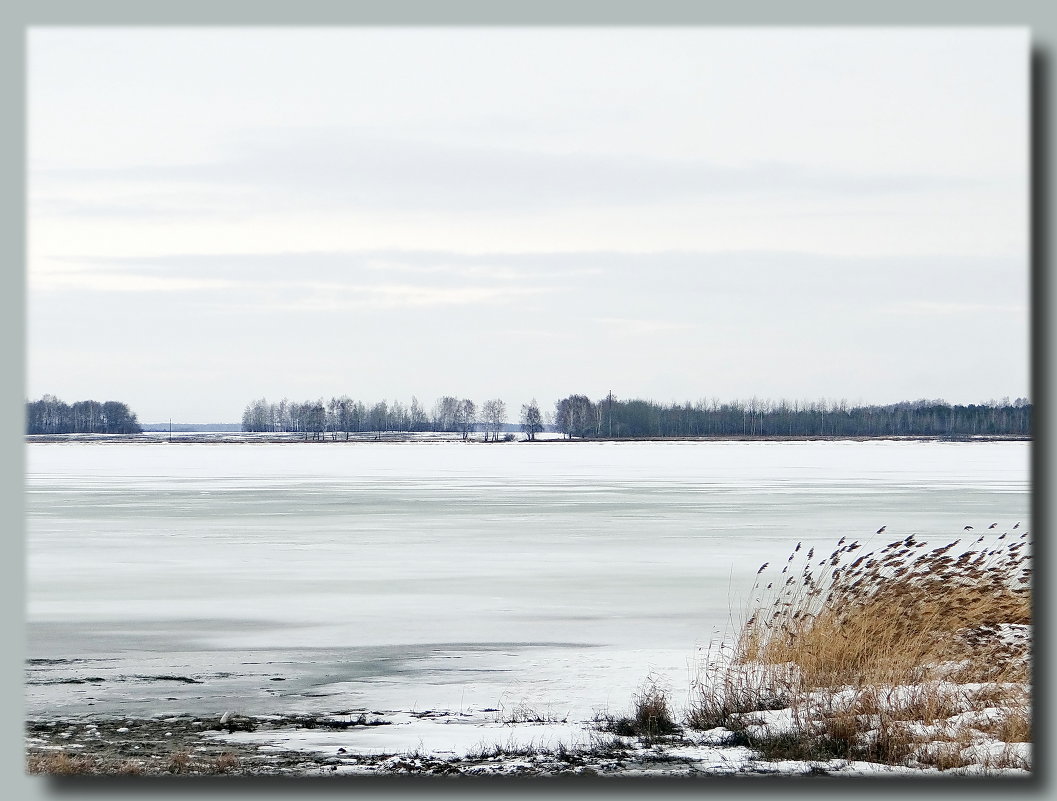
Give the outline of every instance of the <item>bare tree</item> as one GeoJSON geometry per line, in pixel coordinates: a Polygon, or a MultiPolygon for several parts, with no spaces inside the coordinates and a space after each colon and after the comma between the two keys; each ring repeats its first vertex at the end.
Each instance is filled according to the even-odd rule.
{"type": "Polygon", "coordinates": [[[411,431],[421,431],[426,430],[428,422],[426,414],[416,396],[412,395],[410,406],[408,411],[409,423],[409,427],[411,431]]]}
{"type": "Polygon", "coordinates": [[[477,411],[476,406],[471,399],[463,399],[458,405],[457,409],[456,424],[457,430],[461,433],[464,440],[468,439],[470,432],[474,430],[477,420],[477,411]]]}
{"type": "Polygon", "coordinates": [[[370,431],[377,432],[382,432],[388,430],[389,416],[388,405],[384,399],[372,405],[368,414],[368,425],[370,431]]]}
{"type": "Polygon", "coordinates": [[[499,398],[486,401],[482,406],[482,420],[486,426],[486,442],[490,431],[493,439],[498,442],[500,430],[505,422],[506,410],[505,402],[499,398]]]}
{"type": "Polygon", "coordinates": [[[409,417],[407,409],[399,400],[393,400],[388,411],[389,430],[406,431],[410,431],[409,417]]]}
{"type": "Polygon", "coordinates": [[[332,437],[336,440],[338,431],[344,432],[346,442],[349,438],[349,434],[352,429],[352,409],[354,405],[354,401],[346,395],[336,398],[332,398],[328,404],[328,428],[332,433],[332,437]]]}
{"type": "Polygon", "coordinates": [[[305,430],[306,440],[309,433],[313,434],[313,439],[326,441],[327,419],[326,410],[322,398],[316,401],[306,401],[303,405],[303,412],[305,416],[305,430]]]}
{"type": "Polygon", "coordinates": [[[457,422],[461,403],[458,398],[451,396],[444,396],[436,401],[433,411],[433,430],[437,432],[459,431],[457,422]]]}
{"type": "Polygon", "coordinates": [[[585,395],[572,395],[557,402],[555,413],[555,426],[569,438],[576,437],[582,438],[590,435],[597,425],[594,404],[585,395]]]}
{"type": "Polygon", "coordinates": [[[527,435],[529,440],[535,440],[535,435],[543,430],[544,426],[539,407],[534,397],[529,404],[522,405],[520,422],[522,430],[527,435]]]}

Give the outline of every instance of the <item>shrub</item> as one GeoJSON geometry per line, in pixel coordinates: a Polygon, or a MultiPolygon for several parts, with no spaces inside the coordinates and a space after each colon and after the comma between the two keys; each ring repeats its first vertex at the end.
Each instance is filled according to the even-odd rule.
{"type": "Polygon", "coordinates": [[[638,692],[633,697],[633,716],[615,717],[607,714],[596,716],[596,721],[603,730],[620,736],[637,737],[647,742],[651,742],[660,737],[674,735],[680,733],[681,729],[674,719],[667,690],[661,685],[659,679],[651,674],[644,681],[638,692]]]}

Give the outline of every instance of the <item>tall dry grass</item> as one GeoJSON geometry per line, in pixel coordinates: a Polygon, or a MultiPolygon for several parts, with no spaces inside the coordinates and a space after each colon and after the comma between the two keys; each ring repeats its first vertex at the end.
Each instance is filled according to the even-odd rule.
{"type": "MultiPolygon", "coordinates": [[[[948,755],[970,753],[972,743],[999,730],[1021,742],[1030,740],[1030,639],[1022,628],[1032,621],[1031,556],[1027,531],[952,541],[933,548],[911,535],[871,550],[842,538],[826,557],[799,544],[781,565],[761,565],[753,591],[753,610],[725,659],[713,659],[711,674],[697,683],[687,722],[699,728],[717,724],[753,732],[751,710],[789,708],[795,735],[834,756],[900,763],[937,764],[951,768],[962,758],[948,755]],[[986,725],[966,714],[990,709],[986,725]],[[954,743],[936,758],[936,742],[954,743]]],[[[790,731],[771,737],[789,746],[790,731]]]]}
{"type": "Polygon", "coordinates": [[[1026,532],[1012,539],[1006,533],[986,544],[982,536],[960,551],[961,539],[931,549],[912,535],[866,553],[858,542],[839,542],[834,552],[816,561],[813,549],[803,550],[799,544],[776,575],[762,567],[754,591],[766,601],[748,620],[740,638],[741,661],[797,665],[804,687],[828,688],[850,684],[882,684],[910,678],[915,684],[933,678],[950,678],[953,663],[960,682],[1027,681],[1028,660],[996,634],[1003,624],[1031,624],[1030,551],[1026,532]]]}

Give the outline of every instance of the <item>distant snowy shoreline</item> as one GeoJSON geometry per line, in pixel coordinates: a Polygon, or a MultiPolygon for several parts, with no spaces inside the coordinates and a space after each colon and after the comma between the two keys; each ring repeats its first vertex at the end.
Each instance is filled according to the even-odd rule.
{"type": "MultiPolygon", "coordinates": [[[[458,443],[495,445],[503,442],[486,442],[479,437],[462,438],[460,434],[423,432],[401,432],[357,433],[317,439],[296,433],[174,432],[170,436],[169,432],[148,432],[141,434],[67,434],[25,435],[25,443],[113,443],[148,444],[159,443],[298,444],[342,444],[387,442],[398,443],[458,443]]],[[[958,437],[914,435],[856,436],[783,436],[779,435],[672,437],[606,438],[568,439],[560,434],[538,434],[533,442],[522,435],[506,442],[512,443],[584,443],[693,442],[858,442],[881,441],[934,442],[1031,442],[1033,437],[1014,435],[982,435],[958,437]]]]}

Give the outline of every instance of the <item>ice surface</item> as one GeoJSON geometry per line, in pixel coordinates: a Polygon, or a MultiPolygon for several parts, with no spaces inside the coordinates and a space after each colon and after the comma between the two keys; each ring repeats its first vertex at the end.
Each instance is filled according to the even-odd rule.
{"type": "Polygon", "coordinates": [[[697,649],[740,621],[758,565],[783,558],[799,540],[825,550],[843,535],[866,542],[884,524],[886,540],[914,532],[921,539],[950,541],[968,524],[1031,527],[1028,443],[855,442],[535,443],[382,443],[200,444],[158,443],[37,443],[27,446],[27,575],[28,657],[27,704],[30,714],[212,712],[235,706],[243,712],[510,708],[520,703],[576,717],[604,708],[623,712],[646,673],[654,672],[671,686],[676,702],[685,696],[697,649]]]}

